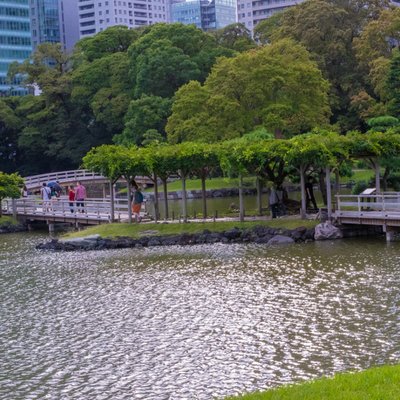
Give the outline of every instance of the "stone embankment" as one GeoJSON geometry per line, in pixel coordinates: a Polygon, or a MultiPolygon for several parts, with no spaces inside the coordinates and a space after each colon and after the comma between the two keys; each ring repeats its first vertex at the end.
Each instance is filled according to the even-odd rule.
{"type": "Polygon", "coordinates": [[[202,233],[158,236],[151,235],[138,238],[121,237],[113,238],[103,238],[98,235],[94,235],[76,239],[60,240],[55,239],[49,242],[38,245],[37,249],[61,251],[92,250],[134,248],[177,245],[181,246],[192,245],[220,243],[260,243],[269,245],[288,244],[298,242],[305,242],[314,240],[314,229],[308,229],[304,227],[300,227],[292,230],[281,229],[277,229],[261,226],[257,226],[250,229],[242,229],[236,228],[222,232],[211,232],[205,229],[202,233]]]}
{"type": "Polygon", "coordinates": [[[27,231],[27,226],[24,224],[13,224],[9,222],[5,222],[0,225],[0,234],[15,233],[19,232],[23,232],[27,231]]]}

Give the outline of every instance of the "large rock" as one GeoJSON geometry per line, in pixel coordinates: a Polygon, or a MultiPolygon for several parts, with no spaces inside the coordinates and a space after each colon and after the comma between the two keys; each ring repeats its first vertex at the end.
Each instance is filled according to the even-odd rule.
{"type": "Polygon", "coordinates": [[[320,224],[318,224],[315,228],[314,240],[322,240],[339,239],[343,237],[343,234],[341,230],[328,221],[325,222],[320,224]]]}
{"type": "Polygon", "coordinates": [[[296,242],[290,237],[281,235],[277,235],[273,237],[266,243],[269,245],[274,245],[291,244],[296,242]]]}

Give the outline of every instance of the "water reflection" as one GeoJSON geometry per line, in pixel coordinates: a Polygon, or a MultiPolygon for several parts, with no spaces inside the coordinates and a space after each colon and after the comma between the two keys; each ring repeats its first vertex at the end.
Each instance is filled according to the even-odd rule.
{"type": "Polygon", "coordinates": [[[37,252],[31,248],[41,237],[29,235],[8,235],[0,238],[0,355],[0,398],[143,399],[211,399],[346,370],[356,369],[398,360],[400,355],[399,300],[400,263],[397,243],[387,247],[383,242],[358,240],[316,243],[282,248],[269,248],[253,245],[220,245],[59,254],[37,252]]]}

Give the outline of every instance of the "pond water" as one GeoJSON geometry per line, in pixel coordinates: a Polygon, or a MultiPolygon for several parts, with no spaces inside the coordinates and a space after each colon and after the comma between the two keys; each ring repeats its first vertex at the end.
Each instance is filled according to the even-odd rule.
{"type": "Polygon", "coordinates": [[[398,243],[386,244],[383,239],[322,242],[273,248],[257,245],[218,245],[67,253],[51,253],[34,250],[34,246],[46,238],[40,234],[0,235],[0,399],[211,399],[326,375],[398,361],[400,357],[400,248],[398,243]]]}

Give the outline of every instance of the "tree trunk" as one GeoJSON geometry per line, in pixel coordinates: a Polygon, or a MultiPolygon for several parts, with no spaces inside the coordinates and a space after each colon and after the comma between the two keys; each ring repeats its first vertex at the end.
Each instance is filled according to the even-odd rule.
{"type": "Polygon", "coordinates": [[[155,222],[157,223],[159,219],[159,209],[158,190],[158,181],[157,176],[155,173],[153,177],[154,181],[154,209],[155,213],[154,218],[155,222]]]}
{"type": "Polygon", "coordinates": [[[374,163],[375,173],[375,181],[376,193],[379,194],[380,194],[381,190],[380,185],[380,167],[379,162],[377,159],[374,163]]]}
{"type": "Polygon", "coordinates": [[[335,189],[336,195],[339,195],[340,193],[340,176],[339,171],[337,168],[335,171],[335,189]]]}
{"type": "Polygon", "coordinates": [[[327,202],[328,220],[330,221],[332,217],[332,205],[331,186],[330,171],[330,167],[326,167],[326,192],[327,202]]]}
{"type": "Polygon", "coordinates": [[[114,195],[114,184],[113,180],[110,180],[110,214],[111,222],[114,222],[115,220],[115,212],[114,195]]]}
{"type": "Polygon", "coordinates": [[[306,167],[302,166],[300,168],[300,173],[301,193],[301,210],[300,215],[301,213],[301,218],[304,219],[306,218],[306,205],[307,207],[306,200],[305,180],[305,168],[306,167]]]}
{"type": "Polygon", "coordinates": [[[182,174],[181,173],[182,187],[182,208],[183,218],[183,222],[187,222],[187,202],[186,183],[186,175],[182,174]]]}
{"type": "Polygon", "coordinates": [[[322,169],[320,169],[319,174],[319,188],[321,192],[323,200],[324,205],[326,206],[327,204],[326,187],[325,185],[324,172],[322,169]]]}
{"type": "Polygon", "coordinates": [[[168,193],[167,182],[167,178],[163,178],[162,180],[163,184],[164,202],[164,206],[165,210],[164,220],[168,220],[169,216],[168,203],[168,193]]]}
{"type": "Polygon", "coordinates": [[[258,175],[257,178],[256,182],[257,190],[257,203],[258,215],[261,216],[262,216],[262,195],[263,183],[260,177],[258,175]]]}
{"type": "Polygon", "coordinates": [[[245,214],[243,196],[243,178],[241,173],[239,176],[239,217],[241,223],[242,221],[243,223],[245,214]]]}
{"type": "Polygon", "coordinates": [[[203,215],[203,219],[206,219],[207,217],[207,208],[206,189],[206,175],[204,174],[202,174],[201,179],[202,201],[203,215]]]}
{"type": "Polygon", "coordinates": [[[385,169],[384,175],[382,177],[382,188],[384,192],[388,190],[388,185],[387,181],[391,171],[391,169],[388,165],[385,169]]]}
{"type": "Polygon", "coordinates": [[[128,196],[127,195],[128,203],[128,221],[131,225],[132,221],[132,207],[131,190],[132,190],[131,179],[128,178],[127,180],[128,196]]]}

